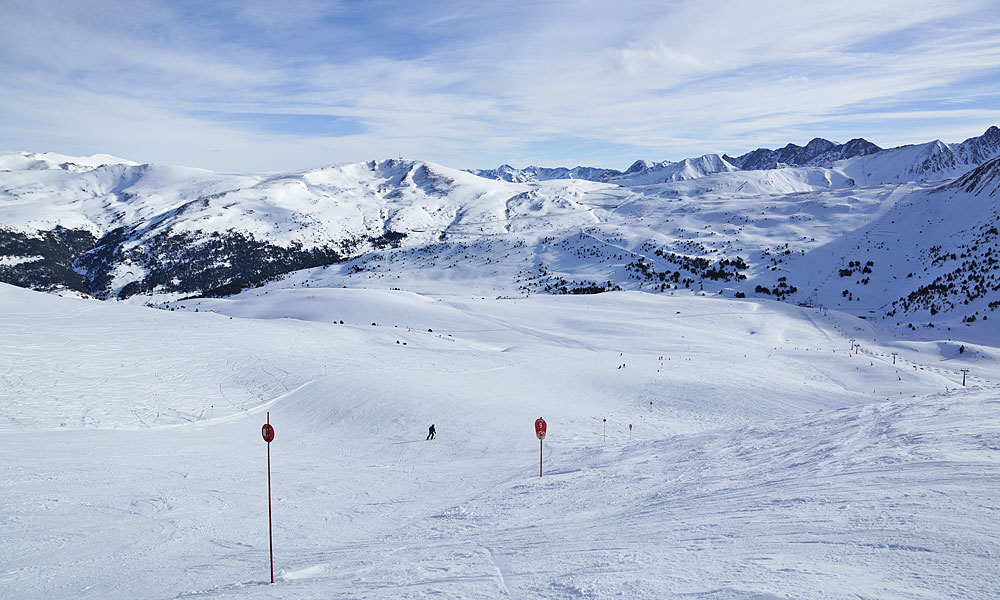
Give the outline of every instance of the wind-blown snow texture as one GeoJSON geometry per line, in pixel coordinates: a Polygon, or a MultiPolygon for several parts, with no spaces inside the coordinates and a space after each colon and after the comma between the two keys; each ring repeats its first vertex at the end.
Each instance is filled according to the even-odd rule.
{"type": "Polygon", "coordinates": [[[1000,589],[1000,363],[1000,165],[997,129],[977,139],[883,150],[858,140],[663,163],[639,161],[624,173],[552,169],[494,180],[420,161],[374,161],[275,175],[225,175],[180,167],[141,165],[104,155],[83,158],[18,152],[0,155],[0,279],[56,293],[45,294],[0,283],[0,518],[0,596],[16,598],[497,598],[996,598],[1000,589]],[[259,432],[267,411],[278,435],[271,445],[276,585],[268,580],[266,448],[259,432]],[[542,479],[532,424],[541,415],[549,422],[542,479]],[[752,156],[775,167],[747,169],[752,156]],[[423,440],[431,422],[439,436],[423,440]]]}

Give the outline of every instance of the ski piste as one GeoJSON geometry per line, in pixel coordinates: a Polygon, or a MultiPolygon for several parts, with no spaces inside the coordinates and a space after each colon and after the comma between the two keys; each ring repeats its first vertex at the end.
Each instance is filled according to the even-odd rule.
{"type": "Polygon", "coordinates": [[[897,341],[852,315],[772,301],[622,292],[585,296],[537,296],[516,300],[349,289],[264,289],[227,299],[190,300],[178,311],[61,297],[0,285],[2,385],[0,475],[9,482],[0,505],[7,524],[0,549],[5,591],[15,597],[183,597],[397,597],[408,595],[571,597],[575,595],[653,597],[699,594],[720,598],[761,597],[910,598],[915,588],[940,597],[961,586],[969,598],[988,598],[999,585],[991,556],[996,539],[997,349],[980,344],[897,341]],[[267,487],[261,427],[267,411],[278,434],[272,443],[275,585],[268,584],[267,487]],[[532,425],[541,413],[547,422],[544,477],[538,478],[538,442],[532,425]],[[434,445],[420,445],[418,435],[431,422],[448,435],[434,445]],[[971,371],[963,389],[961,367],[971,371]]]}

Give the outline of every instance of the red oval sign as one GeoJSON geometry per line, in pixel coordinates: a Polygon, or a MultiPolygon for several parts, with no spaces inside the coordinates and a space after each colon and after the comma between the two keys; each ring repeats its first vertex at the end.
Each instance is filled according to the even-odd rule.
{"type": "Polygon", "coordinates": [[[546,435],[547,425],[544,419],[540,418],[535,421],[535,425],[536,435],[539,439],[543,439],[546,435]]]}
{"type": "Polygon", "coordinates": [[[273,427],[269,424],[264,424],[262,427],[262,435],[264,440],[269,444],[274,438],[274,431],[273,427]]]}

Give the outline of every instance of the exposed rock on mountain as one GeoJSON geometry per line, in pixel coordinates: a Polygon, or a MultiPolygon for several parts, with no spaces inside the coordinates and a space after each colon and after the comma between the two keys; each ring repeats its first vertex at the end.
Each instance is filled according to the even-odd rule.
{"type": "Polygon", "coordinates": [[[986,162],[955,181],[950,187],[963,190],[968,193],[978,196],[986,195],[991,198],[997,196],[1000,191],[1000,157],[986,162]]]}
{"type": "Polygon", "coordinates": [[[852,139],[845,144],[839,144],[820,138],[814,138],[805,147],[789,144],[778,150],[761,148],[737,157],[724,156],[727,161],[741,169],[748,170],[773,169],[782,166],[829,166],[837,161],[877,153],[883,149],[861,138],[852,139]]]}

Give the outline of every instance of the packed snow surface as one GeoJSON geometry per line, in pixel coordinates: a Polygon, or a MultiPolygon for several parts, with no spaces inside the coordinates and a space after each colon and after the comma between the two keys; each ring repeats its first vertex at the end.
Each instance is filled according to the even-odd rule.
{"type": "Polygon", "coordinates": [[[268,287],[225,299],[179,301],[167,310],[52,296],[0,284],[0,520],[0,596],[14,598],[658,598],[755,599],[798,598],[996,598],[1000,590],[1000,374],[997,345],[970,345],[959,355],[951,342],[894,342],[854,316],[765,300],[618,292],[589,296],[535,296],[513,299],[368,289],[268,287]],[[267,447],[260,434],[267,412],[277,435],[270,445],[275,585],[269,572],[267,447]],[[542,478],[533,423],[540,416],[548,422],[542,478]],[[424,440],[429,424],[436,424],[437,439],[424,440]]]}

